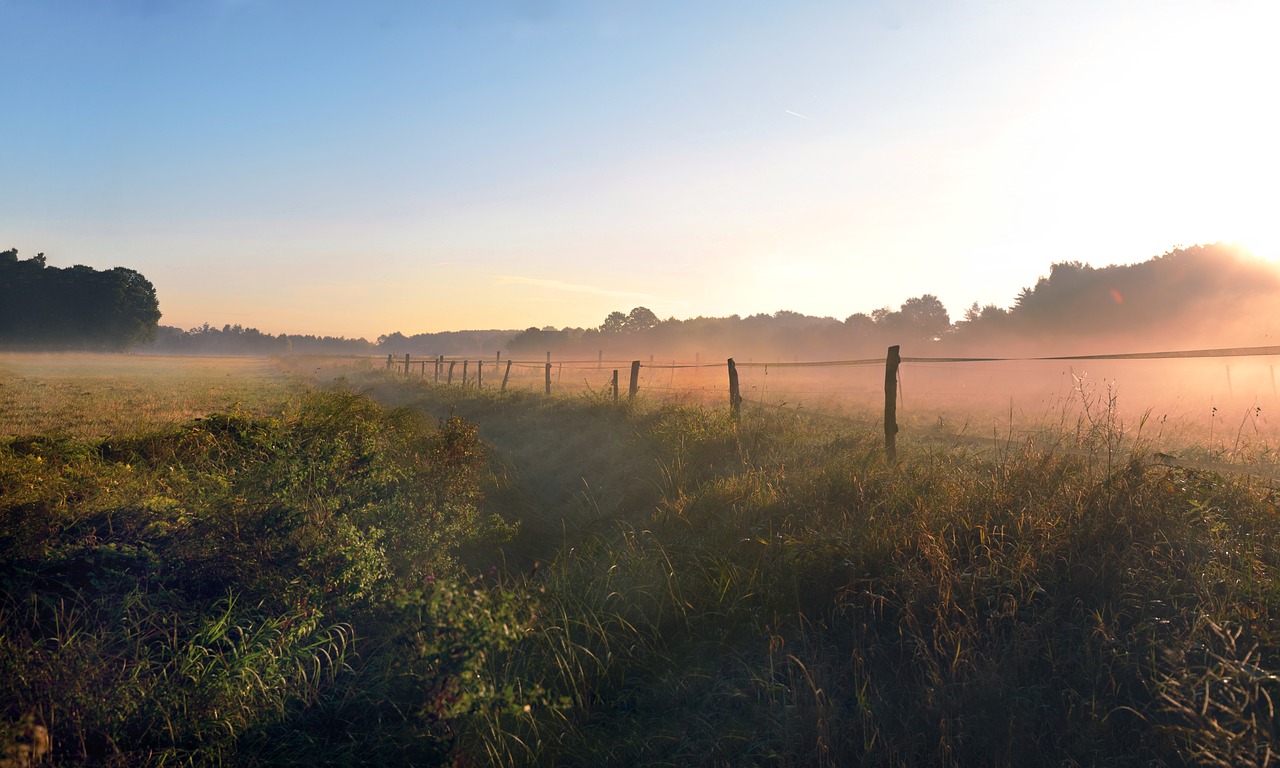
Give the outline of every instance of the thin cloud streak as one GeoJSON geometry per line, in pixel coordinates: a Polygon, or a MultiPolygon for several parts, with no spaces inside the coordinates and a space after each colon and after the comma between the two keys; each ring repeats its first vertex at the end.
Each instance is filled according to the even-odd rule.
{"type": "Polygon", "coordinates": [[[657,297],[650,294],[635,292],[614,290],[588,285],[572,283],[551,279],[532,278],[520,276],[500,276],[497,281],[501,284],[513,284],[567,292],[587,294],[654,303],[661,301],[657,297]]]}
{"type": "Polygon", "coordinates": [[[807,116],[793,111],[788,109],[783,111],[787,114],[803,119],[807,120],[812,119],[807,116]]]}

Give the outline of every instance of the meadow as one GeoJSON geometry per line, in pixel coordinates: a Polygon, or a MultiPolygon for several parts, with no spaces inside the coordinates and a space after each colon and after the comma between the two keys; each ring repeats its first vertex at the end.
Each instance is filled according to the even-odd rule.
{"type": "Polygon", "coordinates": [[[303,389],[301,382],[270,359],[246,357],[181,357],[76,353],[0,353],[0,436],[53,433],[84,439],[173,425],[218,410],[236,409],[260,415],[273,411],[303,389]]]}
{"type": "MultiPolygon", "coordinates": [[[[39,397],[55,384],[105,412],[146,391],[119,357],[119,378],[76,377],[71,358],[57,377],[1,359],[6,409],[28,408],[31,428],[0,434],[0,696],[15,739],[26,721],[48,726],[58,760],[99,764],[988,765],[1269,765],[1280,729],[1273,701],[1280,692],[1280,531],[1274,486],[1218,444],[1202,449],[1213,469],[1168,457],[1155,432],[1133,429],[1104,390],[1078,393],[1084,420],[1057,415],[1033,433],[1006,428],[976,442],[909,427],[899,437],[899,461],[885,461],[878,413],[851,408],[839,415],[749,401],[737,421],[722,406],[648,396],[618,403],[596,386],[556,396],[444,386],[379,370],[241,361],[234,394],[215,370],[189,370],[188,392],[166,379],[148,416],[130,424],[128,404],[110,424],[68,405],[61,415],[43,414],[39,397]]],[[[1271,448],[1263,431],[1251,456],[1271,448]]]]}

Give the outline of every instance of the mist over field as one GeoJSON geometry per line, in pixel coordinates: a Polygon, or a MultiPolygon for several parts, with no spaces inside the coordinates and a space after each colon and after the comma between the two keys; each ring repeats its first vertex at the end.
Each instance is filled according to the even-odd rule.
{"type": "Polygon", "coordinates": [[[1280,746],[1280,116],[1276,0],[800,0],[791,3],[327,0],[0,0],[6,64],[0,84],[0,388],[0,768],[52,766],[813,766],[1276,767],[1280,746]]]}
{"type": "MultiPolygon", "coordinates": [[[[718,402],[725,397],[724,360],[737,359],[747,400],[828,408],[875,410],[882,391],[877,369],[888,345],[898,345],[906,360],[901,375],[906,413],[954,425],[1070,422],[1087,401],[1102,399],[1131,422],[1149,421],[1155,430],[1221,437],[1231,421],[1238,436],[1267,433],[1278,401],[1274,357],[1229,355],[1277,345],[1280,269],[1237,245],[1213,244],[1176,249],[1142,262],[1098,267],[1075,261],[1054,264],[1004,305],[972,305],[958,315],[930,292],[890,306],[838,317],[813,317],[789,310],[747,316],[662,318],[645,306],[613,311],[597,327],[384,334],[376,339],[264,333],[252,327],[204,325],[187,330],[138,326],[132,350],[141,353],[285,356],[319,354],[392,359],[398,367],[409,354],[416,372],[426,374],[424,359],[471,360],[470,379],[487,374],[492,387],[503,359],[519,363],[510,379],[513,387],[544,388],[543,362],[548,354],[556,362],[555,386],[594,389],[611,386],[612,370],[643,362],[639,384],[651,394],[718,402]],[[1186,359],[1107,359],[1119,356],[1209,349],[1208,356],[1186,359]],[[787,367],[803,363],[840,363],[835,366],[787,367]]],[[[25,322],[0,324],[11,347],[19,349],[74,349],[77,330],[68,325],[63,337],[41,336],[30,329],[34,313],[25,322]]],[[[28,282],[42,275],[96,275],[92,270],[56,270],[39,258],[22,261],[10,250],[5,265],[28,282]]],[[[46,292],[42,307],[56,311],[57,292],[46,292]]],[[[5,289],[18,296],[24,282],[11,280],[5,289]]],[[[22,303],[6,303],[12,317],[22,303]]]]}

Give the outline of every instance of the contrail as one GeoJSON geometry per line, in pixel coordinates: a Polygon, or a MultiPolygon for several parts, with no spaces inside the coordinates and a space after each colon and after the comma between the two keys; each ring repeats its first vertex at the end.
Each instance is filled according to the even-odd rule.
{"type": "Polygon", "coordinates": [[[800,118],[808,120],[810,118],[807,116],[788,109],[783,111],[788,114],[800,118]]]}

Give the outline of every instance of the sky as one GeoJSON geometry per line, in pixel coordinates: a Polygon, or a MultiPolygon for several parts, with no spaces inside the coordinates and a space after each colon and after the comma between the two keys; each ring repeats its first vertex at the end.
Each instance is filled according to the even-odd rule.
{"type": "Polygon", "coordinates": [[[1263,258],[1280,259],[1280,46],[1280,4],[1264,0],[1074,0],[589,2],[444,0],[0,0],[6,59],[0,71],[0,244],[60,266],[131,267],[155,284],[165,325],[240,324],[268,332],[360,336],[467,329],[598,326],[609,312],[645,305],[663,318],[793,311],[841,319],[929,292],[939,297],[957,320],[971,303],[1009,305],[1056,261],[1134,263],[1193,243],[1240,242],[1263,258]]]}

